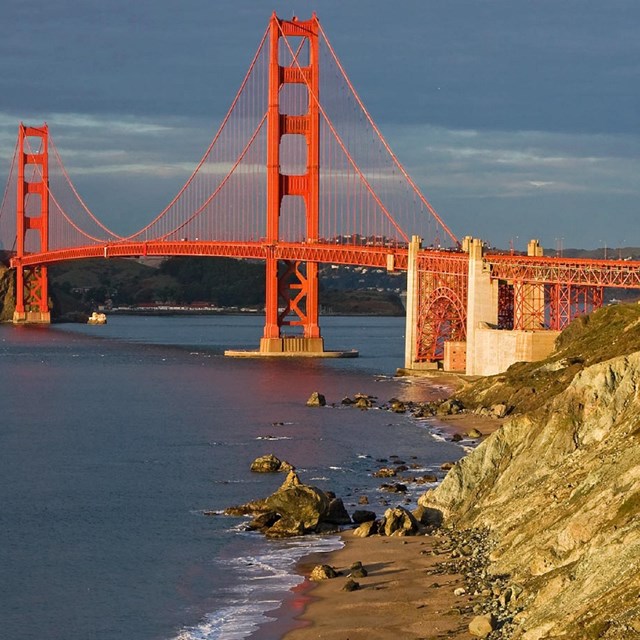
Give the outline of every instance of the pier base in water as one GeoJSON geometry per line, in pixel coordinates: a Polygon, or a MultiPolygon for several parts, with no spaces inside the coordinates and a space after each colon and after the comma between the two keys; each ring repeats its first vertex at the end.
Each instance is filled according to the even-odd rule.
{"type": "Polygon", "coordinates": [[[51,322],[50,312],[31,311],[21,312],[14,311],[13,318],[13,324],[50,324],[51,322]]]}
{"type": "Polygon", "coordinates": [[[262,338],[260,344],[260,349],[255,351],[245,351],[227,350],[223,355],[231,357],[303,357],[326,358],[334,358],[357,357],[359,352],[355,350],[343,351],[324,351],[323,338],[308,338],[295,336],[293,337],[271,338],[262,338]]]}

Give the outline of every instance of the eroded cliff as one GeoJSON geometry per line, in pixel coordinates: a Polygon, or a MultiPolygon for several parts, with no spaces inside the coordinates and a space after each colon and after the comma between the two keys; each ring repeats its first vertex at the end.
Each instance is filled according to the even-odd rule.
{"type": "MultiPolygon", "coordinates": [[[[629,309],[603,310],[596,320],[606,339],[594,332],[589,342],[583,340],[588,320],[560,339],[559,352],[548,361],[531,367],[533,372],[542,368],[545,375],[555,369],[555,378],[539,394],[546,399],[536,408],[519,414],[517,405],[512,418],[451,470],[439,487],[420,498],[421,505],[442,510],[446,522],[463,527],[488,527],[496,543],[490,568],[493,574],[509,574],[511,580],[525,588],[519,602],[525,608],[517,615],[511,637],[532,640],[558,638],[577,640],[584,638],[627,639],[640,637],[640,380],[640,351],[602,361],[595,352],[616,351],[615,343],[630,345],[629,332],[635,333],[640,322],[640,309],[635,305],[629,309]],[[577,346],[588,351],[579,356],[577,346]]],[[[478,399],[491,387],[492,398],[509,377],[504,375],[501,381],[481,381],[478,386],[478,399]]],[[[539,380],[522,378],[525,388],[539,387],[539,380]]],[[[517,398],[517,385],[511,384],[505,392],[517,398]]],[[[473,394],[473,386],[465,394],[473,394]]]]}

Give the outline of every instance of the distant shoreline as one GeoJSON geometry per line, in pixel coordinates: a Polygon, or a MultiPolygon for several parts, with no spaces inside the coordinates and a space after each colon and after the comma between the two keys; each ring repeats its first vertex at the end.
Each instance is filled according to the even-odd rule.
{"type": "MultiPolygon", "coordinates": [[[[196,315],[237,315],[260,316],[264,314],[264,310],[242,309],[227,309],[207,308],[199,309],[169,308],[165,309],[159,308],[135,308],[127,309],[119,308],[111,310],[99,310],[108,316],[115,315],[158,316],[185,315],[183,316],[196,315]]],[[[362,317],[404,317],[400,314],[364,312],[360,313],[350,312],[323,312],[321,316],[362,317]]]]}

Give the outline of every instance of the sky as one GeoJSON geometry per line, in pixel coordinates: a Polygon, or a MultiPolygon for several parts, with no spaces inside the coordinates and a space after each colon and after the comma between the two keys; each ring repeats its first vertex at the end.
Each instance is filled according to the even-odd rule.
{"type": "Polygon", "coordinates": [[[5,2],[0,15],[0,183],[6,184],[19,121],[36,125],[46,121],[73,182],[92,210],[117,232],[130,233],[152,219],[182,186],[206,149],[234,97],[274,9],[280,17],[307,19],[314,10],[353,84],[389,144],[438,213],[457,236],[474,235],[497,247],[524,249],[529,238],[538,238],[546,248],[640,246],[640,2],[633,0],[331,0],[306,1],[220,0],[33,0],[29,3],[5,2]]]}

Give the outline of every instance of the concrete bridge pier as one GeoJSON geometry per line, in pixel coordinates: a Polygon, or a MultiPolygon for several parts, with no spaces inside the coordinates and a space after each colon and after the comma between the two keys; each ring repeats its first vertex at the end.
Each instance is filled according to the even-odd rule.
{"type": "Polygon", "coordinates": [[[489,267],[483,260],[484,247],[482,240],[475,238],[469,238],[465,244],[469,254],[468,275],[467,324],[466,375],[481,375],[486,363],[496,356],[491,344],[486,340],[481,339],[481,331],[497,326],[498,320],[498,281],[491,279],[489,267]]]}
{"type": "MultiPolygon", "coordinates": [[[[530,362],[543,359],[553,350],[555,341],[560,332],[545,329],[545,307],[544,284],[538,283],[516,282],[510,283],[514,290],[514,330],[498,329],[498,279],[491,279],[490,266],[483,258],[483,242],[474,238],[469,245],[469,268],[466,365],[466,375],[494,375],[502,372],[517,361],[530,362]]],[[[528,255],[532,257],[542,257],[542,248],[536,239],[528,243],[528,255]]]]}
{"type": "Polygon", "coordinates": [[[419,367],[421,363],[417,363],[417,336],[419,305],[419,287],[417,263],[418,254],[421,248],[421,238],[414,234],[408,247],[407,280],[406,314],[405,329],[405,363],[404,365],[406,369],[414,369],[419,367]]]}

